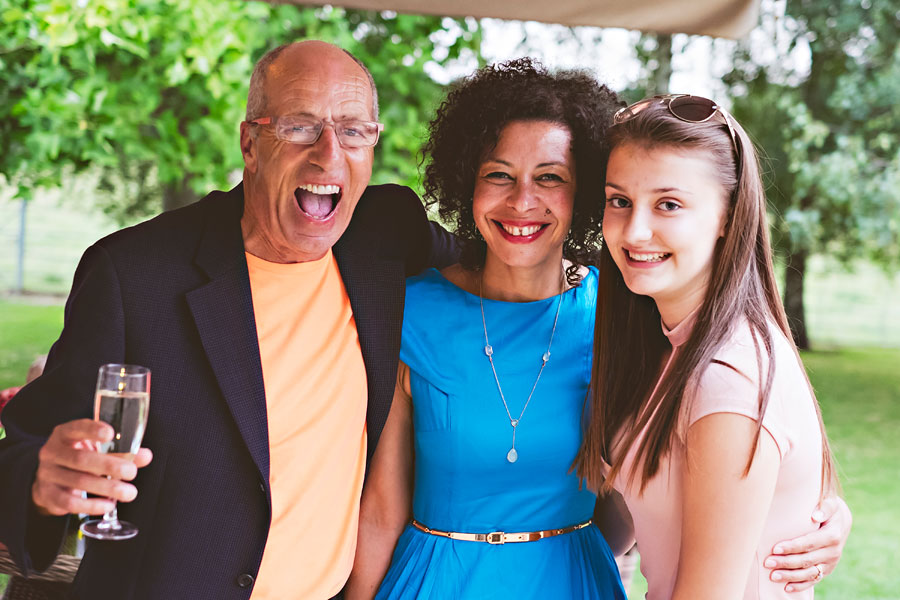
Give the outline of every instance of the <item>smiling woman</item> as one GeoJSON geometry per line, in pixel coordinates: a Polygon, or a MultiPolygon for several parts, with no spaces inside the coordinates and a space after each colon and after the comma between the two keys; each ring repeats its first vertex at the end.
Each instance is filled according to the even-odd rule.
{"type": "Polygon", "coordinates": [[[602,174],[596,163],[606,155],[605,133],[618,102],[614,94],[583,73],[550,73],[526,59],[484,68],[455,86],[431,123],[425,190],[467,246],[463,262],[440,271],[432,269],[407,281],[400,368],[391,411],[362,497],[357,558],[348,590],[350,598],[483,598],[489,589],[509,598],[625,599],[609,545],[591,521],[597,499],[569,469],[580,445],[582,409],[588,386],[597,271],[583,266],[598,241],[602,174]]]}

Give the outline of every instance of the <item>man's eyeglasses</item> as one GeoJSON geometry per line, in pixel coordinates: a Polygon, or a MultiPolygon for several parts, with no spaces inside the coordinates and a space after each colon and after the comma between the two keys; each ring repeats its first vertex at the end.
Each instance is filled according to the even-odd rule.
{"type": "Polygon", "coordinates": [[[705,122],[715,117],[720,122],[726,126],[732,141],[738,160],[738,173],[740,173],[742,156],[742,147],[738,136],[731,122],[731,117],[725,110],[712,100],[703,97],[683,94],[669,94],[656,96],[641,100],[616,112],[613,119],[615,124],[621,124],[633,118],[649,107],[659,104],[665,105],[673,116],[685,122],[696,123],[705,122]]]}
{"type": "Polygon", "coordinates": [[[324,130],[325,126],[331,126],[334,130],[340,145],[345,148],[358,148],[375,146],[385,125],[376,122],[357,120],[350,120],[330,121],[307,116],[284,116],[282,117],[263,117],[248,122],[254,125],[272,125],[277,139],[290,143],[310,145],[315,143],[319,138],[324,130]]]}

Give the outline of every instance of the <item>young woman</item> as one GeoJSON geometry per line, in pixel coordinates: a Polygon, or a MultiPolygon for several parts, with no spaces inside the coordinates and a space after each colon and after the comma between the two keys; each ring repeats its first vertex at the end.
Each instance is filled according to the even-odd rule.
{"type": "Polygon", "coordinates": [[[597,246],[603,177],[595,158],[605,155],[605,132],[618,105],[617,96],[585,74],[566,72],[553,75],[525,59],[482,69],[452,90],[431,125],[425,185],[427,195],[437,201],[441,215],[465,244],[461,263],[439,272],[434,269],[408,280],[399,375],[392,408],[370,471],[362,501],[357,559],[348,587],[348,597],[398,598],[553,598],[613,600],[625,597],[610,548],[591,520],[597,497],[582,486],[570,467],[580,445],[583,404],[590,377],[590,359],[598,273],[581,266],[597,246]]]}
{"type": "MultiPolygon", "coordinates": [[[[818,526],[808,517],[835,486],[832,461],[816,401],[791,337],[776,287],[766,221],[766,203],[754,147],[734,119],[709,99],[690,96],[665,96],[644,100],[619,112],[611,129],[600,272],[592,417],[577,465],[593,487],[621,493],[632,515],[650,600],[811,599],[813,590],[789,593],[804,586],[772,581],[764,561],[777,541],[809,533],[818,526]]],[[[814,563],[812,580],[820,579],[825,566],[814,563]]]]}

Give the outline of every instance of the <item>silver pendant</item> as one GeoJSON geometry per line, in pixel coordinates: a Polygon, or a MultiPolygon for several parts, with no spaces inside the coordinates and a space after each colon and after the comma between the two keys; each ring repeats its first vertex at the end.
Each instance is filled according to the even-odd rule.
{"type": "Polygon", "coordinates": [[[511,448],[507,454],[507,458],[508,462],[513,463],[515,463],[518,459],[518,454],[515,448],[511,448]]]}

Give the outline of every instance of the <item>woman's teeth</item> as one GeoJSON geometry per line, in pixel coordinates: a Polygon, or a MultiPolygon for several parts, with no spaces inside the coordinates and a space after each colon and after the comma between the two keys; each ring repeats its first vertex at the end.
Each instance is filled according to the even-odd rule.
{"type": "Polygon", "coordinates": [[[540,230],[544,225],[533,225],[520,227],[507,225],[507,224],[500,223],[501,227],[509,234],[515,236],[527,236],[532,235],[540,230]]]}
{"type": "Polygon", "coordinates": [[[319,195],[325,195],[336,194],[340,192],[340,187],[336,185],[319,185],[307,184],[305,185],[300,185],[298,189],[304,190],[319,195]]]}
{"type": "Polygon", "coordinates": [[[626,251],[631,260],[639,262],[658,262],[668,257],[671,253],[635,253],[630,251],[626,251]]]}

